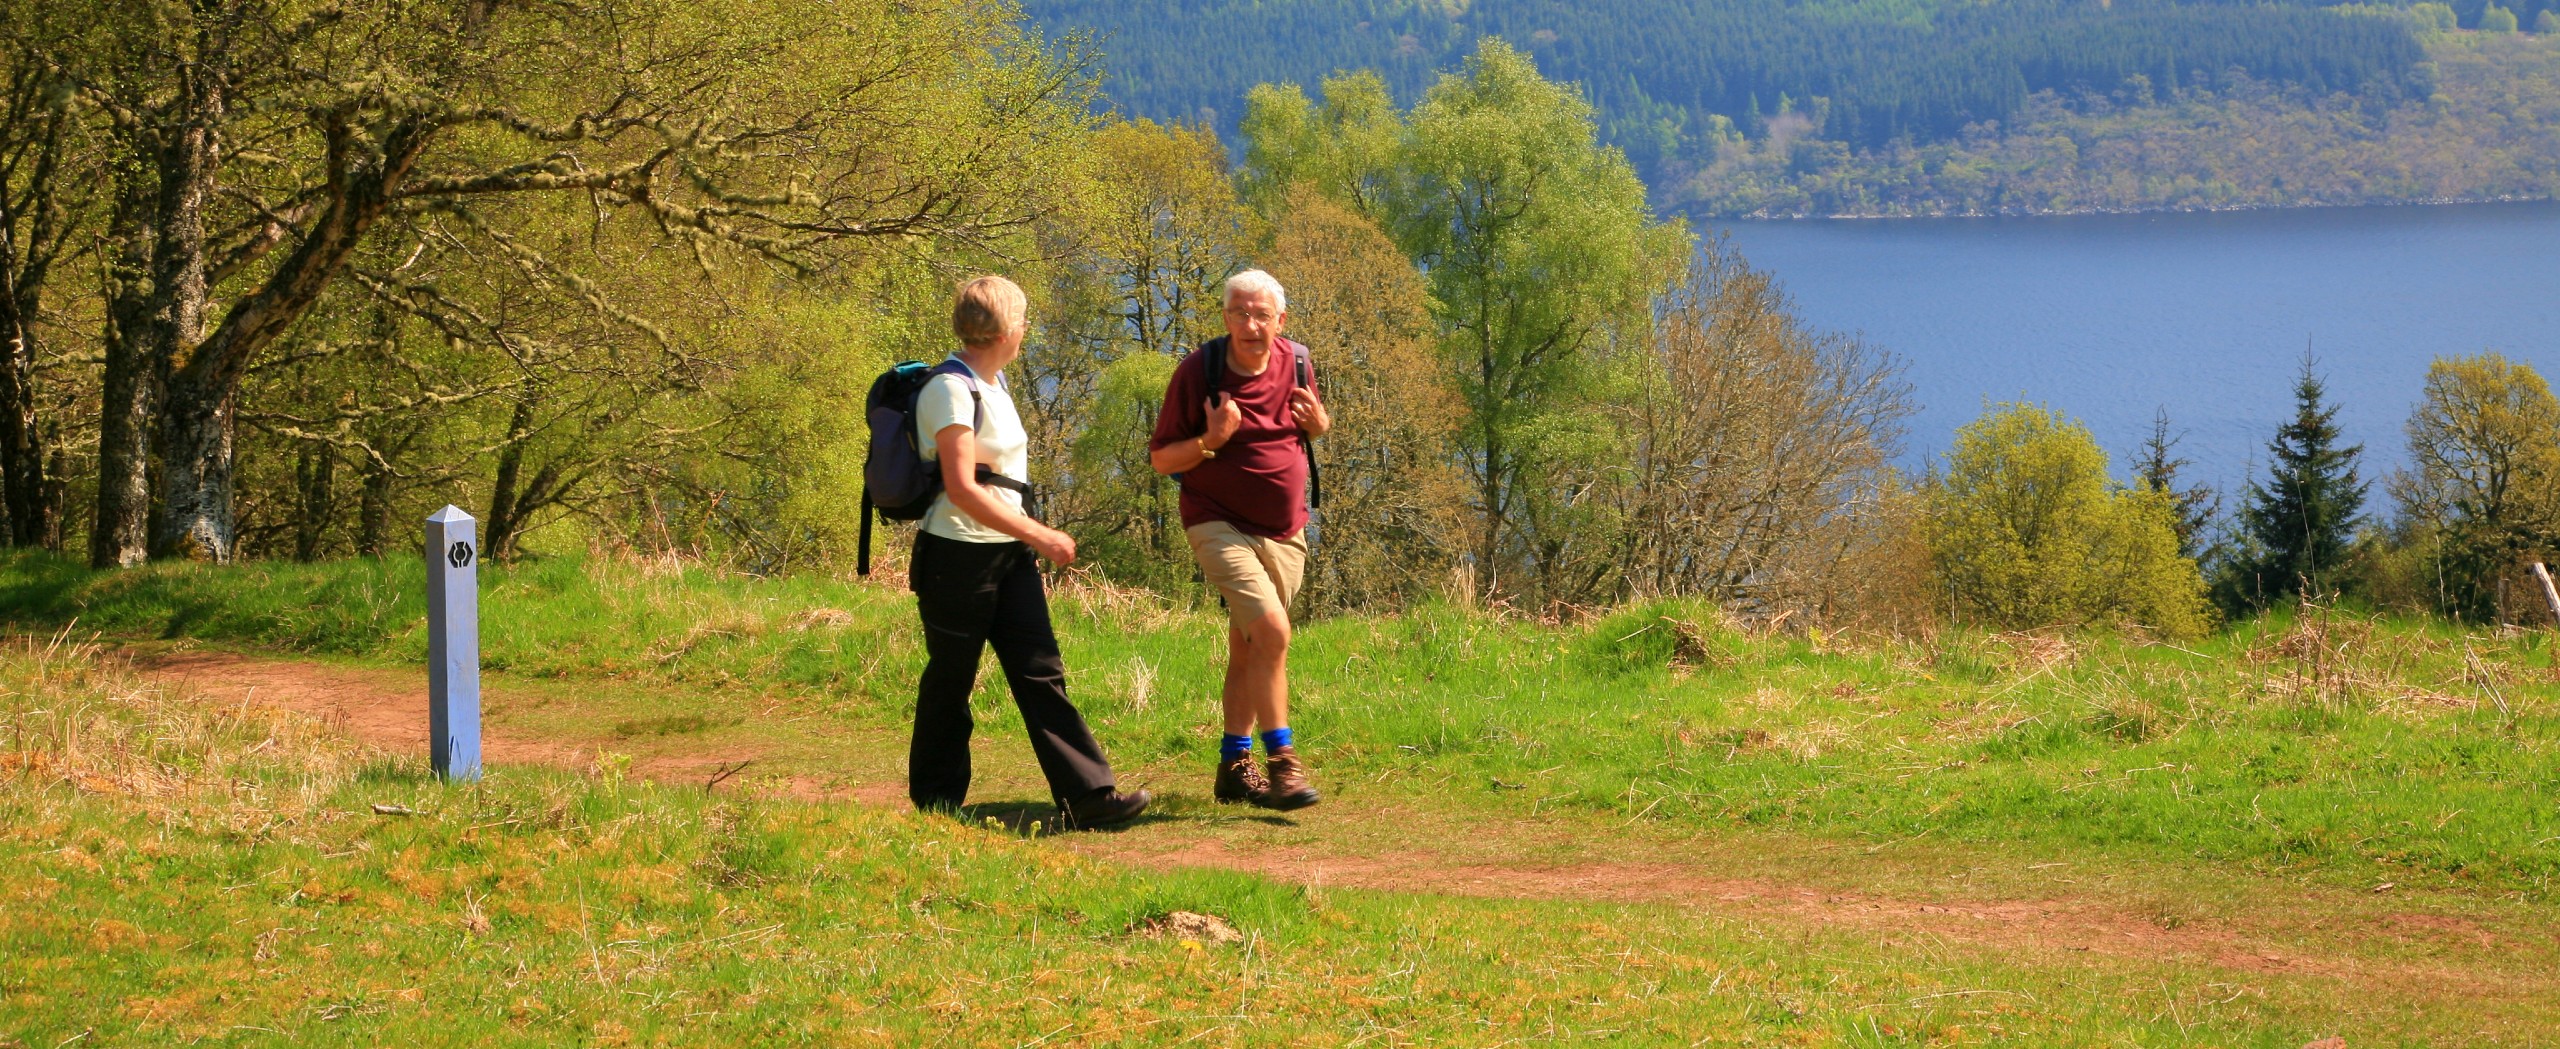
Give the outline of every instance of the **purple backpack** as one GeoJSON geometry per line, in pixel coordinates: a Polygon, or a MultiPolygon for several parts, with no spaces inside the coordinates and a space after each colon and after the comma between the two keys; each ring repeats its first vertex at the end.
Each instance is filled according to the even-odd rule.
{"type": "MultiPolygon", "coordinates": [[[[932,365],[910,360],[893,365],[874,380],[866,399],[866,419],[870,432],[864,470],[858,562],[858,573],[868,576],[873,515],[896,521],[922,520],[944,487],[939,464],[922,456],[917,437],[917,402],[924,385],[936,374],[956,374],[973,379],[969,384],[974,410],[973,428],[984,428],[984,405],[971,372],[957,359],[932,365]]],[[[975,471],[979,484],[1021,492],[1028,507],[1033,493],[1028,485],[1000,474],[981,461],[975,471]]]]}

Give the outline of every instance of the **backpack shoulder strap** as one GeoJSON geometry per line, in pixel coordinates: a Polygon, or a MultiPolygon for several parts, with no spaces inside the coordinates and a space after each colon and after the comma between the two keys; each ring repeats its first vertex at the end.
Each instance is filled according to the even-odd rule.
{"type": "Polygon", "coordinates": [[[1226,353],[1229,344],[1227,336],[1218,336],[1201,345],[1203,378],[1207,399],[1213,402],[1220,391],[1227,371],[1226,362],[1226,353]]]}
{"type": "MultiPolygon", "coordinates": [[[[1305,344],[1290,340],[1284,340],[1291,349],[1293,359],[1291,372],[1292,392],[1298,388],[1312,388],[1310,349],[1305,344]]],[[[1307,506],[1311,509],[1321,508],[1322,502],[1321,475],[1311,441],[1301,432],[1299,440],[1307,460],[1308,472],[1307,506]]]]}
{"type": "Polygon", "coordinates": [[[985,424],[985,413],[983,397],[980,392],[980,384],[974,373],[965,363],[955,357],[946,359],[928,372],[926,381],[930,382],[934,376],[949,374],[960,377],[971,396],[973,407],[973,431],[983,431],[985,424]]]}
{"type": "MultiPolygon", "coordinates": [[[[928,382],[934,375],[949,374],[958,376],[970,393],[974,411],[973,431],[983,432],[985,425],[985,410],[980,381],[966,364],[956,359],[945,360],[928,374],[928,382]]],[[[982,461],[975,464],[974,476],[980,484],[1013,491],[1024,496],[1028,513],[1036,519],[1039,515],[1036,507],[1037,493],[1033,486],[999,473],[988,463],[982,461]]]]}

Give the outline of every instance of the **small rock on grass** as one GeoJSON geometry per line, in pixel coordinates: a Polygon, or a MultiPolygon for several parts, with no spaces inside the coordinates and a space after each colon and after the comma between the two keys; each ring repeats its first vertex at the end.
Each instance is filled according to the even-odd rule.
{"type": "Polygon", "coordinates": [[[2342,1037],[2333,1036],[2328,1038],[2320,1039],[2306,1044],[2302,1049],[2347,1049],[2347,1041],[2342,1037]]]}

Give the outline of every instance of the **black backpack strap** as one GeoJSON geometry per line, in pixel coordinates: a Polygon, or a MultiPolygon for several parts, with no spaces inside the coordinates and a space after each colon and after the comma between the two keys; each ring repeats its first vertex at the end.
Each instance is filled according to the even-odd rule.
{"type": "MultiPolygon", "coordinates": [[[[1308,493],[1307,504],[1310,509],[1321,508],[1321,481],[1320,472],[1310,439],[1301,431],[1301,443],[1307,457],[1308,467],[1308,493]]],[[[1294,350],[1293,389],[1303,387],[1312,389],[1311,364],[1307,348],[1302,344],[1292,343],[1294,350]]]]}
{"type": "Polygon", "coordinates": [[[870,573],[870,551],[874,510],[871,493],[866,483],[861,494],[858,552],[858,575],[867,577],[870,573]]]}
{"type": "Polygon", "coordinates": [[[1226,361],[1226,351],[1228,347],[1228,337],[1220,336],[1209,341],[1202,346],[1203,359],[1203,377],[1205,382],[1208,400],[1213,404],[1221,390],[1224,377],[1227,372],[1226,361]]]}
{"type": "Polygon", "coordinates": [[[971,397],[973,405],[972,431],[983,431],[985,422],[983,398],[978,388],[979,384],[974,372],[968,365],[955,356],[946,360],[929,371],[925,381],[929,383],[934,376],[949,374],[962,377],[971,397]]]}
{"type": "Polygon", "coordinates": [[[1037,491],[1032,485],[995,472],[993,468],[983,462],[976,465],[976,479],[981,485],[1013,491],[1021,495],[1025,515],[1035,520],[1041,520],[1037,491]]]}
{"type": "MultiPolygon", "coordinates": [[[[991,466],[982,461],[975,465],[976,480],[982,485],[1013,491],[1022,496],[1025,515],[1039,520],[1036,490],[1027,483],[997,473],[991,466]]],[[[928,375],[951,374],[962,376],[971,397],[973,406],[973,433],[983,433],[985,426],[984,402],[975,373],[965,363],[954,358],[938,366],[928,375]]],[[[868,522],[866,518],[865,527],[867,535],[868,522]]]]}

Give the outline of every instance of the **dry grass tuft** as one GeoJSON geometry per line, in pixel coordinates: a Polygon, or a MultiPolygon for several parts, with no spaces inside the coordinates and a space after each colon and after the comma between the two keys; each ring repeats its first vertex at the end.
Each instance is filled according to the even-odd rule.
{"type": "Polygon", "coordinates": [[[279,822],[307,811],[378,755],[333,733],[307,715],[244,705],[209,708],[204,698],[146,686],[125,662],[105,654],[96,643],[71,642],[66,632],[47,639],[23,638],[0,646],[0,778],[0,789],[33,796],[64,786],[88,794],[137,799],[156,813],[197,806],[199,802],[255,800],[256,807],[225,806],[231,811],[262,810],[279,822]]]}
{"type": "Polygon", "coordinates": [[[795,632],[805,632],[815,629],[840,629],[853,625],[856,616],[845,610],[827,607],[804,610],[790,617],[788,625],[795,632]]]}
{"type": "Polygon", "coordinates": [[[1132,931],[1147,938],[1169,939],[1198,944],[1226,944],[1242,942],[1245,936],[1225,919],[1213,915],[1178,910],[1137,923],[1132,931]]]}
{"type": "Polygon", "coordinates": [[[1072,605],[1079,615],[1090,621],[1112,623],[1137,634],[1163,630],[1188,614],[1189,610],[1177,606],[1153,590],[1116,584],[1084,570],[1069,569],[1058,578],[1051,590],[1052,605],[1072,605]]]}
{"type": "Polygon", "coordinates": [[[2079,647],[2069,638],[2055,631],[2014,631],[1987,635],[1980,640],[1977,656],[1981,661],[2012,673],[2033,673],[2071,664],[2079,657],[2079,647]]]}

